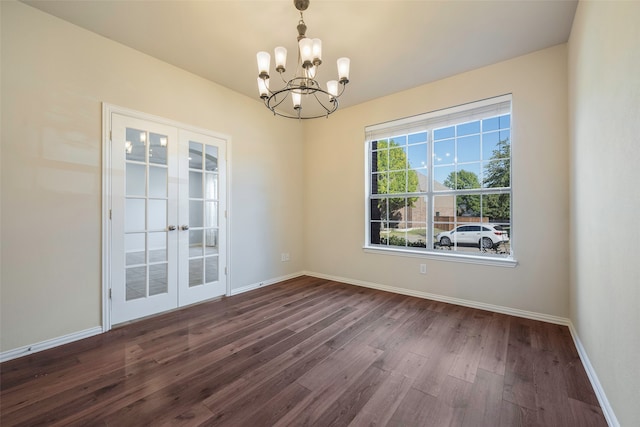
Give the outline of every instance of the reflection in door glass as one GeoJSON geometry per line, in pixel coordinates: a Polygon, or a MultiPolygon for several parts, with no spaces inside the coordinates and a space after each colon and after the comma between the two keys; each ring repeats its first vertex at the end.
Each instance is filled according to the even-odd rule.
{"type": "Polygon", "coordinates": [[[143,264],[146,262],[145,257],[145,251],[146,247],[145,238],[145,233],[129,233],[125,235],[125,242],[126,264],[127,266],[132,265],[143,264]]]}
{"type": "Polygon", "coordinates": [[[191,141],[189,143],[189,168],[192,169],[202,170],[202,145],[203,144],[191,141]]]}
{"type": "Polygon", "coordinates": [[[218,230],[206,230],[206,236],[205,255],[208,256],[218,254],[218,230]]]}
{"type": "Polygon", "coordinates": [[[189,287],[199,286],[203,284],[203,258],[193,259],[189,260],[189,287]]]}
{"type": "Polygon", "coordinates": [[[213,199],[218,200],[218,175],[213,173],[206,173],[206,183],[205,181],[206,192],[205,197],[208,199],[213,199]]]}
{"type": "Polygon", "coordinates": [[[191,200],[189,203],[189,223],[190,227],[203,227],[203,202],[199,200],[191,200]]]}
{"type": "Polygon", "coordinates": [[[152,199],[148,201],[149,207],[149,211],[148,226],[149,230],[165,230],[167,226],[167,200],[160,200],[152,199]]]}
{"type": "Polygon", "coordinates": [[[146,132],[134,129],[128,128],[126,130],[125,152],[126,156],[126,160],[131,161],[135,161],[146,162],[146,144],[147,136],[146,132]]]}
{"type": "Polygon", "coordinates": [[[204,259],[206,260],[205,267],[206,269],[205,274],[206,282],[208,283],[213,282],[218,280],[218,259],[217,255],[212,257],[208,257],[204,259]]]}
{"type": "Polygon", "coordinates": [[[127,162],[125,166],[126,168],[126,196],[146,196],[146,166],[140,164],[127,162]]]}
{"type": "Polygon", "coordinates": [[[155,166],[150,166],[149,173],[149,196],[152,197],[163,198],[167,197],[167,168],[155,166]]]}
{"type": "Polygon", "coordinates": [[[196,171],[189,171],[189,198],[203,198],[202,181],[202,172],[196,171]]]}
{"type": "Polygon", "coordinates": [[[206,146],[206,154],[205,171],[218,171],[218,148],[214,146],[206,146]]]}
{"type": "Polygon", "coordinates": [[[203,230],[189,230],[189,257],[193,257],[202,256],[203,250],[203,240],[202,238],[203,230]]]}
{"type": "Polygon", "coordinates": [[[132,300],[146,297],[146,266],[142,266],[140,267],[132,267],[126,269],[126,300],[132,300]]]}
{"type": "Polygon", "coordinates": [[[149,135],[150,144],[149,151],[149,162],[151,163],[165,165],[167,164],[167,149],[168,139],[166,135],[162,135],[151,133],[149,135]]]}
{"type": "Polygon", "coordinates": [[[153,232],[149,234],[149,262],[158,262],[167,261],[167,232],[153,232]]]}
{"type": "Polygon", "coordinates": [[[145,199],[127,199],[125,209],[125,231],[141,231],[145,230],[145,199]]]}
{"type": "Polygon", "coordinates": [[[211,201],[207,201],[205,204],[205,227],[217,227],[218,223],[218,217],[217,202],[211,201]]]}
{"type": "Polygon", "coordinates": [[[161,294],[169,292],[168,291],[167,266],[166,262],[161,264],[151,265],[149,267],[149,296],[161,294]]]}

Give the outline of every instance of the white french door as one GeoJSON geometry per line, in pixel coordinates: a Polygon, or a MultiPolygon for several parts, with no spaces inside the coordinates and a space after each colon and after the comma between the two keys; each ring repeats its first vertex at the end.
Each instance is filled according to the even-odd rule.
{"type": "Polygon", "coordinates": [[[111,143],[109,156],[110,198],[110,239],[108,259],[111,303],[110,324],[117,324],[208,299],[225,294],[227,290],[226,275],[226,141],[208,134],[187,130],[178,126],[112,112],[110,116],[111,143]]]}
{"type": "Polygon", "coordinates": [[[226,290],[226,284],[224,268],[226,264],[226,254],[220,242],[226,242],[226,227],[221,226],[226,222],[226,211],[225,207],[226,189],[223,178],[226,174],[224,145],[216,138],[180,129],[179,136],[180,144],[179,169],[182,173],[179,182],[180,203],[178,209],[180,221],[179,264],[179,297],[180,305],[186,305],[224,294],[226,290]]]}

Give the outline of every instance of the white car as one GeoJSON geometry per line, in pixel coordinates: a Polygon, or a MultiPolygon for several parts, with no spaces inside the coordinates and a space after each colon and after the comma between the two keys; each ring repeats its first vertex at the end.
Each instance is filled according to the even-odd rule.
{"type": "Polygon", "coordinates": [[[484,223],[469,224],[461,225],[450,231],[442,232],[436,235],[436,240],[441,246],[462,245],[473,245],[483,249],[492,249],[498,246],[502,242],[506,242],[510,240],[508,234],[500,225],[484,223]]]}

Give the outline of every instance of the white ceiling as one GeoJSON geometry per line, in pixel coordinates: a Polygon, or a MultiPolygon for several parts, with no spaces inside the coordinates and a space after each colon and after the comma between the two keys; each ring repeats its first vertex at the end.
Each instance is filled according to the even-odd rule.
{"type": "MultiPolygon", "coordinates": [[[[466,0],[431,1],[383,0],[352,0],[348,1],[312,0],[303,18],[308,26],[307,36],[320,38],[323,42],[323,62],[317,79],[322,83],[337,78],[336,59],[342,56],[351,58],[350,82],[341,101],[342,106],[352,105],[568,41],[578,0],[466,0]]],[[[299,13],[291,0],[246,0],[210,1],[174,0],[170,1],[74,0],[22,0],[29,5],[251,97],[257,99],[257,68],[255,54],[261,50],[273,51],[274,47],[282,45],[289,51],[288,68],[293,69],[299,13]]]]}

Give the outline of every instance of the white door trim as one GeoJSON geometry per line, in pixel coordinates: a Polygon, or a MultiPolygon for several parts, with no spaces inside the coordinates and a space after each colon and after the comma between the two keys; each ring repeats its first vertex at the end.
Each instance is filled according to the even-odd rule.
{"type": "Polygon", "coordinates": [[[112,329],[110,289],[112,279],[111,274],[111,240],[112,226],[110,216],[112,205],[112,185],[111,172],[112,168],[111,149],[111,137],[110,133],[112,114],[117,114],[170,126],[189,131],[211,136],[225,141],[226,161],[226,203],[227,217],[225,229],[227,238],[225,247],[226,255],[226,263],[219,268],[226,270],[226,296],[230,295],[230,249],[231,195],[230,190],[231,182],[231,136],[220,133],[130,109],[103,102],[102,107],[102,332],[112,329]]]}

